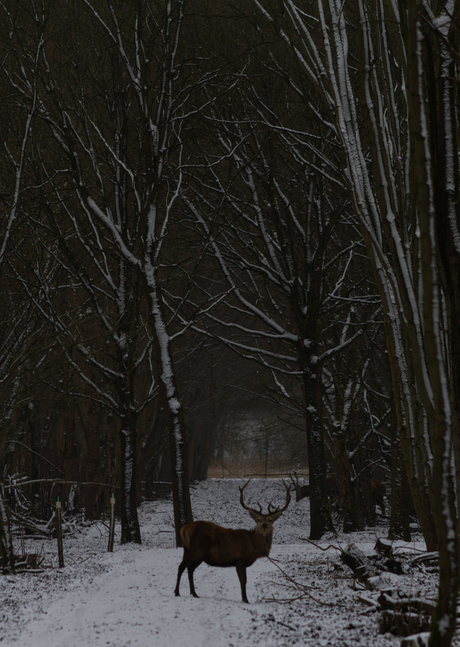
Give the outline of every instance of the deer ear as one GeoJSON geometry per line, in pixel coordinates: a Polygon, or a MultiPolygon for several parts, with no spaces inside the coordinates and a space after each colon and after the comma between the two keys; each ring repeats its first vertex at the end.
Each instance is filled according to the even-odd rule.
{"type": "Polygon", "coordinates": [[[273,523],[275,521],[280,517],[283,512],[283,510],[279,510],[270,515],[267,515],[269,521],[273,523]]]}
{"type": "Polygon", "coordinates": [[[249,509],[248,510],[248,511],[251,517],[256,523],[260,520],[261,516],[262,515],[258,514],[256,511],[249,509]]]}

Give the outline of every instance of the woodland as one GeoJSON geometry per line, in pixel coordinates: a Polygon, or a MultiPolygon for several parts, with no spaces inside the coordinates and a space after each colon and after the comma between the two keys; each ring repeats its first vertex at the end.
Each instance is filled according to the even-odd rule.
{"type": "Polygon", "coordinates": [[[439,551],[439,595],[431,626],[430,645],[449,646],[455,627],[460,564],[457,501],[460,488],[460,316],[459,117],[460,3],[456,0],[164,0],[0,0],[0,553],[4,573],[15,570],[10,528],[19,522],[30,532],[52,515],[57,494],[68,513],[79,512],[94,520],[107,510],[111,493],[115,491],[123,544],[142,540],[137,508],[141,501],[172,493],[176,542],[180,545],[179,528],[193,519],[189,483],[206,479],[210,466],[224,466],[240,453],[274,466],[278,476],[308,474],[310,503],[309,538],[314,541],[335,530],[332,506],[339,511],[340,531],[354,532],[376,523],[371,481],[386,482],[390,539],[410,540],[410,521],[418,521],[428,551],[439,551]],[[336,493],[328,491],[329,476],[335,477],[336,493]]]}

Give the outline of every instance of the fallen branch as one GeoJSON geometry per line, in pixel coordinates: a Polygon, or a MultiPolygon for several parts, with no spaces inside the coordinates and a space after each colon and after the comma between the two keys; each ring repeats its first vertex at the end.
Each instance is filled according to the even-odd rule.
{"type": "Polygon", "coordinates": [[[44,526],[38,525],[29,519],[10,509],[7,510],[11,518],[22,525],[26,528],[33,532],[48,538],[52,536],[52,532],[46,527],[50,524],[49,523],[42,525],[44,526]]]}
{"type": "Polygon", "coordinates": [[[300,538],[300,539],[309,543],[324,552],[332,548],[341,552],[343,552],[343,550],[340,546],[336,546],[331,544],[326,547],[323,547],[310,540],[306,538],[300,538]]]}
{"type": "Polygon", "coordinates": [[[390,589],[382,592],[378,598],[378,602],[381,608],[381,614],[379,620],[379,628],[381,633],[391,632],[393,635],[406,636],[428,630],[431,620],[436,608],[436,602],[424,598],[407,596],[397,589],[390,589]]]}
{"type": "Polygon", "coordinates": [[[337,607],[342,605],[323,601],[319,600],[313,596],[307,591],[305,587],[300,584],[290,576],[281,568],[277,562],[278,560],[268,557],[266,558],[277,567],[286,579],[294,585],[294,587],[301,591],[302,595],[294,599],[299,599],[304,597],[308,597],[320,605],[337,607]]]}
{"type": "Polygon", "coordinates": [[[340,556],[342,562],[351,568],[357,580],[369,590],[374,590],[374,586],[370,580],[370,578],[378,576],[380,574],[360,549],[353,544],[350,544],[347,548],[347,550],[342,552],[340,556]]]}
{"type": "Polygon", "coordinates": [[[432,552],[426,552],[419,555],[414,558],[410,561],[411,566],[423,564],[425,566],[439,566],[439,554],[436,550],[432,552]]]}

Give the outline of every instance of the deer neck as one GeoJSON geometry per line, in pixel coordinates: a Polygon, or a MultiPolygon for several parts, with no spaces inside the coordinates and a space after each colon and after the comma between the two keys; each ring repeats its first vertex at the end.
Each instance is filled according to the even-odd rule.
{"type": "Polygon", "coordinates": [[[252,532],[253,537],[253,541],[259,549],[261,556],[268,556],[271,548],[272,542],[273,532],[267,533],[261,533],[256,527],[252,532]]]}

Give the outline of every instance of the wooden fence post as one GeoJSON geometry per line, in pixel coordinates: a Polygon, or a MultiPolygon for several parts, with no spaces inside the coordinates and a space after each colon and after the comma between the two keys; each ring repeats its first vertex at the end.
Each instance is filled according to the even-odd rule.
{"type": "Polygon", "coordinates": [[[115,529],[115,495],[116,494],[112,493],[110,499],[110,520],[109,529],[108,548],[108,552],[113,552],[114,539],[115,529]]]}
{"type": "Polygon", "coordinates": [[[64,567],[63,544],[62,521],[62,509],[61,502],[59,494],[56,498],[56,527],[58,550],[58,554],[59,566],[60,568],[64,567]]]}

